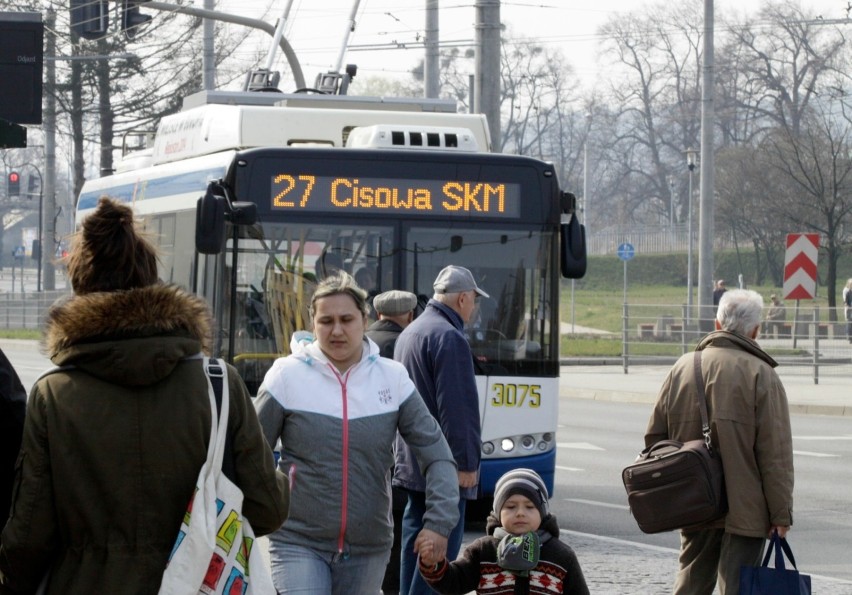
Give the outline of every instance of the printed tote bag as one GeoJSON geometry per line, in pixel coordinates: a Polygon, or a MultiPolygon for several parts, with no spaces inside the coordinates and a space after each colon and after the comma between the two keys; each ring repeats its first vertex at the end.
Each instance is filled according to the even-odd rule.
{"type": "Polygon", "coordinates": [[[216,594],[239,595],[275,595],[270,573],[257,547],[253,531],[241,512],[243,497],[242,491],[221,472],[229,411],[229,396],[226,366],[221,362],[204,357],[203,366],[207,377],[212,415],[211,433],[207,459],[200,471],[195,491],[186,511],[159,590],[160,595],[209,595],[216,594]],[[216,391],[210,377],[221,378],[221,410],[217,419],[216,391]]]}

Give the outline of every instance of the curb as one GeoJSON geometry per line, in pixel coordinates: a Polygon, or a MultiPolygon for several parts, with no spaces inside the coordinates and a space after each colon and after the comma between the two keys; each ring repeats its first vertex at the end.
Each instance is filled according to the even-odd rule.
{"type": "Polygon", "coordinates": [[[37,340],[15,339],[0,338],[0,348],[7,346],[13,346],[17,349],[24,349],[37,352],[40,351],[41,343],[37,340]]]}
{"type": "MultiPolygon", "coordinates": [[[[652,405],[656,403],[657,394],[606,389],[579,389],[567,387],[562,387],[559,392],[560,397],[584,399],[606,402],[615,402],[645,404],[652,405]]],[[[852,406],[817,404],[789,403],[789,412],[799,414],[852,417],[852,406]]]]}

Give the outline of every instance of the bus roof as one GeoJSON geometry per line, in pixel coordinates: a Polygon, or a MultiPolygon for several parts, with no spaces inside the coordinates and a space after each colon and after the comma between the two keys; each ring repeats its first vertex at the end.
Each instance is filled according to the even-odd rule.
{"type": "Polygon", "coordinates": [[[384,125],[398,126],[408,135],[422,128],[423,136],[442,128],[453,129],[454,134],[466,129],[474,142],[454,147],[458,150],[490,151],[491,144],[485,115],[456,113],[454,101],[446,100],[245,92],[205,91],[186,98],[181,112],[162,118],[155,137],[152,159],[154,165],[172,162],[228,150],[256,147],[321,146],[344,148],[350,133],[357,128],[384,125]]]}

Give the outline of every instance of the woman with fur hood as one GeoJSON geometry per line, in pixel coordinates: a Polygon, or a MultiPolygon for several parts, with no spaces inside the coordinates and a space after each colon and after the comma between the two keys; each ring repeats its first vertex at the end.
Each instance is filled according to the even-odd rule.
{"type": "MultiPolygon", "coordinates": [[[[11,511],[0,542],[0,593],[32,593],[49,571],[46,594],[156,594],[202,464],[206,461],[211,419],[208,387],[200,355],[209,350],[213,323],[205,301],[176,287],[158,282],[155,249],[136,229],[130,207],[102,197],[95,212],[85,219],[66,264],[74,295],[53,305],[45,321],[44,348],[58,369],[42,376],[31,389],[11,511]]],[[[276,530],[288,516],[289,492],[285,476],[275,471],[272,453],[264,438],[247,390],[234,368],[229,368],[230,412],[227,428],[233,443],[235,482],[245,494],[243,513],[259,536],[276,530]]]]}

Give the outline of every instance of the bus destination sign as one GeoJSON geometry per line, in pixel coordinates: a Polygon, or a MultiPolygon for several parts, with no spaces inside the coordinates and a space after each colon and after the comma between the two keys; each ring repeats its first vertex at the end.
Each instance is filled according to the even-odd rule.
{"type": "Polygon", "coordinates": [[[273,176],[271,182],[272,209],[305,210],[313,212],[351,212],[358,211],[468,217],[517,218],[520,213],[520,184],[488,181],[469,181],[437,179],[376,178],[319,176],[294,173],[281,173],[273,176]]]}

